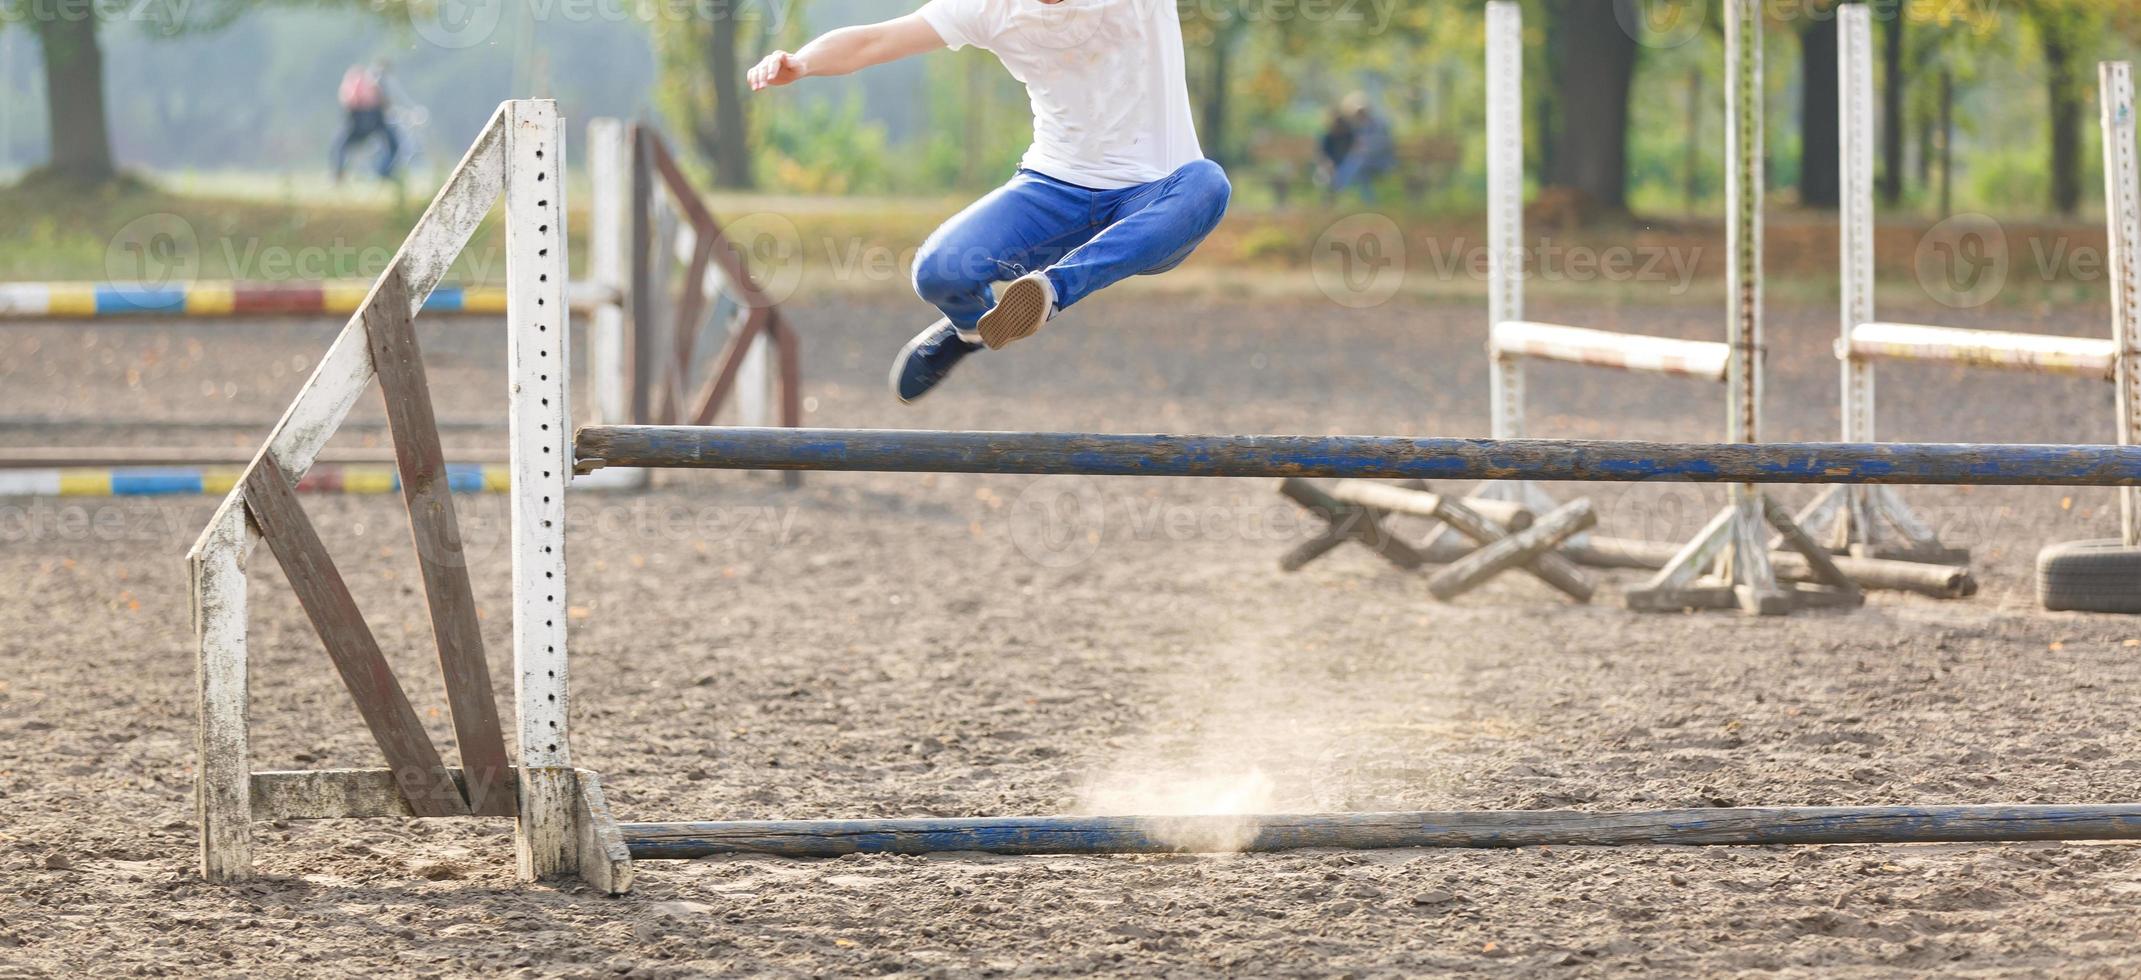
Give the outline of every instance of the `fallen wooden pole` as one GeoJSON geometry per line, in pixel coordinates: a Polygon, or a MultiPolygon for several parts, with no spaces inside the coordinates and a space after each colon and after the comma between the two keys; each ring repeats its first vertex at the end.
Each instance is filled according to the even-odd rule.
{"type": "MultiPolygon", "coordinates": [[[[1925,564],[1893,560],[1833,556],[1834,565],[1862,589],[1906,591],[1942,599],[1958,599],[1976,595],[1978,584],[1966,566],[1925,564]]],[[[1665,568],[1680,548],[1677,543],[1594,536],[1564,546],[1561,553],[1578,564],[1591,567],[1653,570],[1665,568]]],[[[1802,555],[1786,551],[1772,551],[1771,564],[1780,580],[1817,584],[1823,581],[1802,555]]],[[[1440,558],[1436,549],[1427,550],[1430,562],[1440,558]]]]}
{"type": "Polygon", "coordinates": [[[661,426],[587,426],[574,439],[576,466],[583,472],[607,466],[764,470],[967,473],[1045,475],[1470,480],[1823,484],[2141,486],[2141,446],[1878,443],[1695,444],[1566,440],[1490,440],[1356,436],[1205,436],[661,426]]]}
{"type": "Polygon", "coordinates": [[[1907,843],[2141,839],[2141,804],[1725,808],[1591,812],[1559,810],[1164,817],[1067,817],[622,823],[621,832],[633,859],[683,859],[728,854],[759,854],[798,858],[828,858],[857,853],[1109,854],[1429,847],[1500,848],[1552,845],[1588,846],[1907,843]]]}
{"type": "Polygon", "coordinates": [[[1484,498],[1451,498],[1426,490],[1373,482],[1345,482],[1329,487],[1330,496],[1337,500],[1383,511],[1443,520],[1449,504],[1453,503],[1491,521],[1511,532],[1527,530],[1536,520],[1534,513],[1522,503],[1484,498]]]}

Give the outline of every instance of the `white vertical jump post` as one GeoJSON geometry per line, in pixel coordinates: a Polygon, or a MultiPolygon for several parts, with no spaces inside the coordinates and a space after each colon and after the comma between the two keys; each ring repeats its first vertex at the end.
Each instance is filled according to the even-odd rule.
{"type": "Polygon", "coordinates": [[[629,865],[592,775],[569,768],[563,501],[571,471],[564,140],[554,101],[514,101],[501,105],[353,315],[189,554],[198,655],[200,868],[209,881],[237,881],[253,876],[252,821],[517,814],[519,870],[528,879],[575,874],[611,892],[629,887],[629,865]],[[412,320],[501,195],[506,200],[515,662],[519,765],[509,763],[484,656],[412,320]],[[374,379],[381,382],[462,758],[459,769],[445,765],[292,490],[374,379]],[[389,764],[387,768],[254,773],[249,762],[246,565],[255,546],[267,542],[389,764]]]}
{"type": "MultiPolygon", "coordinates": [[[[1488,129],[1492,432],[1496,439],[1525,437],[1523,360],[1536,359],[1715,381],[1726,387],[1728,437],[1735,442],[1759,442],[1761,404],[1762,212],[1764,162],[1762,25],[1760,0],[1727,0],[1727,133],[1730,320],[1727,343],[1626,334],[1523,320],[1522,8],[1513,0],[1492,0],[1488,6],[1488,129]]],[[[1649,582],[1626,595],[1629,608],[1654,611],[1731,607],[1758,614],[1782,614],[1801,602],[1853,604],[1862,596],[1825,555],[1808,557],[1825,588],[1780,587],[1769,561],[1765,527],[1776,527],[1790,550],[1807,551],[1804,535],[1756,489],[1735,486],[1731,504],[1649,582]]],[[[1544,514],[1555,503],[1531,482],[1512,482],[1488,486],[1481,495],[1513,500],[1544,514]]]]}
{"type": "MultiPolygon", "coordinates": [[[[1875,62],[1871,7],[1864,4],[1839,7],[1839,89],[1841,214],[1840,235],[1842,337],[1840,363],[1842,439],[1847,442],[1876,441],[1875,367],[1870,359],[1848,354],[1854,330],[1874,322],[1877,278],[1876,212],[1874,183],[1876,143],[1875,62]]],[[[1885,486],[1838,486],[1824,492],[1796,517],[1803,528],[1827,530],[1820,540],[1831,549],[1866,556],[1945,563],[1967,561],[1967,550],[1950,548],[1940,542],[1935,531],[1909,508],[1893,488],[1885,486]]]]}
{"type": "MultiPolygon", "coordinates": [[[[2137,163],[2137,126],[2132,65],[2124,61],[2100,64],[2104,164],[2113,316],[2120,445],[2141,444],[2141,163],[2137,163]]],[[[2141,487],[2121,489],[2123,543],[2129,547],[2141,546],[2141,487]]]]}
{"type": "Polygon", "coordinates": [[[569,475],[570,434],[558,420],[569,417],[567,318],[558,289],[565,267],[564,146],[553,103],[515,102],[508,111],[505,196],[507,214],[509,413],[512,480],[511,519],[515,688],[519,708],[520,806],[516,851],[522,878],[541,879],[569,870],[574,786],[566,735],[569,712],[566,642],[564,495],[569,475]]]}
{"type": "MultiPolygon", "coordinates": [[[[1762,295],[1765,152],[1762,0],[1726,0],[1726,90],[1728,287],[1727,440],[1736,444],[1761,442],[1761,409],[1763,392],[1762,295]]],[[[1665,610],[1732,603],[1753,614],[1781,614],[1794,608],[1795,592],[1780,586],[1769,560],[1768,527],[1772,520],[1766,495],[1754,485],[1732,484],[1728,505],[1650,581],[1627,596],[1631,608],[1665,610]]]]}
{"type": "MultiPolygon", "coordinates": [[[[1489,309],[1490,331],[1502,324],[1524,319],[1524,160],[1522,7],[1513,0],[1493,0],[1487,7],[1487,111],[1488,223],[1490,278],[1489,309]]],[[[1524,437],[1523,388],[1524,378],[1520,359],[1495,355],[1490,382],[1491,435],[1498,440],[1524,437]]]]}
{"type": "MultiPolygon", "coordinates": [[[[2109,338],[2081,338],[1883,322],[1875,320],[1876,256],[1873,174],[1875,135],[1872,16],[1866,5],[1840,7],[1839,93],[1841,126],[1843,304],[1838,356],[1841,361],[1843,441],[1873,443],[1878,437],[1875,361],[1894,360],[2105,379],[2114,382],[2118,437],[2123,445],[2136,442],[2141,408],[2141,347],[2135,338],[2137,275],[2135,260],[2137,239],[2134,111],[2130,64],[2100,64],[2100,74],[2113,328],[2109,338]]],[[[1946,563],[1967,560],[1967,550],[1946,546],[1891,486],[1838,487],[1823,492],[1797,519],[1829,547],[1859,555],[1946,563]]],[[[2135,491],[2121,490],[2122,532],[2128,545],[2141,545],[2135,491]]]]}

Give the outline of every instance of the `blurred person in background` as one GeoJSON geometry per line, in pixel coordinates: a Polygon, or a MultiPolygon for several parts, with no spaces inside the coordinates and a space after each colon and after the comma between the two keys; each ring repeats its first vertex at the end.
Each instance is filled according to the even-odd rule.
{"type": "Polygon", "coordinates": [[[1358,188],[1364,200],[1374,201],[1373,182],[1395,167],[1395,145],[1388,124],[1374,111],[1367,94],[1357,92],[1347,96],[1332,114],[1320,143],[1323,156],[1322,169],[1327,185],[1328,200],[1334,201],[1347,190],[1358,188]]]}
{"type": "Polygon", "coordinates": [[[334,145],[331,158],[335,182],[340,183],[345,175],[347,156],[351,150],[376,137],[382,143],[375,164],[375,173],[383,180],[394,179],[400,155],[400,141],[387,116],[390,104],[388,66],[384,60],[351,66],[345,73],[338,88],[338,100],[345,114],[344,126],[334,145]]]}

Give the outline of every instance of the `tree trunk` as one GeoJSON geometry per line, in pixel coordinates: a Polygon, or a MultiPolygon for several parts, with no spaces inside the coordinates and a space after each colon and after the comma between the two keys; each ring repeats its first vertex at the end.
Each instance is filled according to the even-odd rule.
{"type": "Polygon", "coordinates": [[[1801,33],[1801,149],[1799,195],[1803,208],[1836,209],[1840,196],[1838,57],[1838,26],[1833,9],[1827,16],[1815,16],[1801,33]]]}
{"type": "Polygon", "coordinates": [[[2050,162],[2052,204],[2059,214],[2070,217],[2078,211],[2082,195],[2081,154],[2081,106],[2074,66],[2074,54],[2064,33],[2051,25],[2039,25],[2047,71],[2048,106],[2051,129],[2050,162]]]}
{"type": "Polygon", "coordinates": [[[111,179],[116,172],[109,138],[97,20],[94,16],[53,16],[36,23],[46,69],[46,97],[51,139],[49,168],[55,173],[80,181],[99,182],[111,179]]]}
{"type": "Polygon", "coordinates": [[[1631,85],[1639,54],[1638,42],[1619,24],[1614,3],[1597,0],[1557,0],[1550,42],[1558,70],[1555,82],[1559,113],[1559,138],[1554,141],[1552,161],[1545,172],[1547,185],[1573,188],[1583,193],[1593,205],[1616,214],[1627,210],[1627,150],[1631,85]]]}
{"type": "Polygon", "coordinates": [[[1895,7],[1885,26],[1883,75],[1881,149],[1883,165],[1879,185],[1879,192],[1883,203],[1892,206],[1900,202],[1903,193],[1905,162],[1905,136],[1904,113],[1906,80],[1905,73],[1905,16],[1901,7],[1895,7]]]}
{"type": "Polygon", "coordinates": [[[1230,100],[1233,57],[1243,21],[1231,17],[1215,26],[1202,116],[1199,127],[1207,157],[1224,165],[1232,162],[1230,100]]]}
{"type": "Polygon", "coordinates": [[[743,70],[738,54],[738,26],[735,5],[721,5],[711,15],[710,48],[708,62],[714,97],[713,165],[715,186],[731,189],[748,189],[755,186],[749,142],[749,127],[743,89],[743,70]]]}

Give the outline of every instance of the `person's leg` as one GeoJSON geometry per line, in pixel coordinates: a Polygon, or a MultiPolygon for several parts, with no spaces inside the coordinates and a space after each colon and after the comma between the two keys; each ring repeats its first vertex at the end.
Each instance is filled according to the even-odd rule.
{"type": "Polygon", "coordinates": [[[1016,279],[1036,269],[1046,268],[1092,237],[1099,226],[1093,203],[1096,193],[1023,171],[1007,184],[967,208],[933,233],[916,255],[913,286],[921,299],[938,308],[962,334],[972,340],[980,318],[996,303],[992,283],[1016,279]]]}
{"type": "Polygon", "coordinates": [[[345,174],[347,155],[352,146],[360,139],[356,114],[349,114],[341,130],[333,144],[330,157],[334,179],[339,183],[345,174]]]}
{"type": "Polygon", "coordinates": [[[381,121],[378,131],[382,144],[376,166],[378,176],[383,180],[391,180],[394,176],[400,153],[400,145],[398,135],[392,125],[381,121]]]}
{"type": "Polygon", "coordinates": [[[1115,193],[1105,229],[1046,271],[1057,309],[1066,309],[1091,294],[1132,276],[1165,272],[1183,262],[1221,221],[1231,196],[1231,186],[1222,168],[1207,159],[1184,165],[1168,177],[1143,186],[1115,193]]]}

